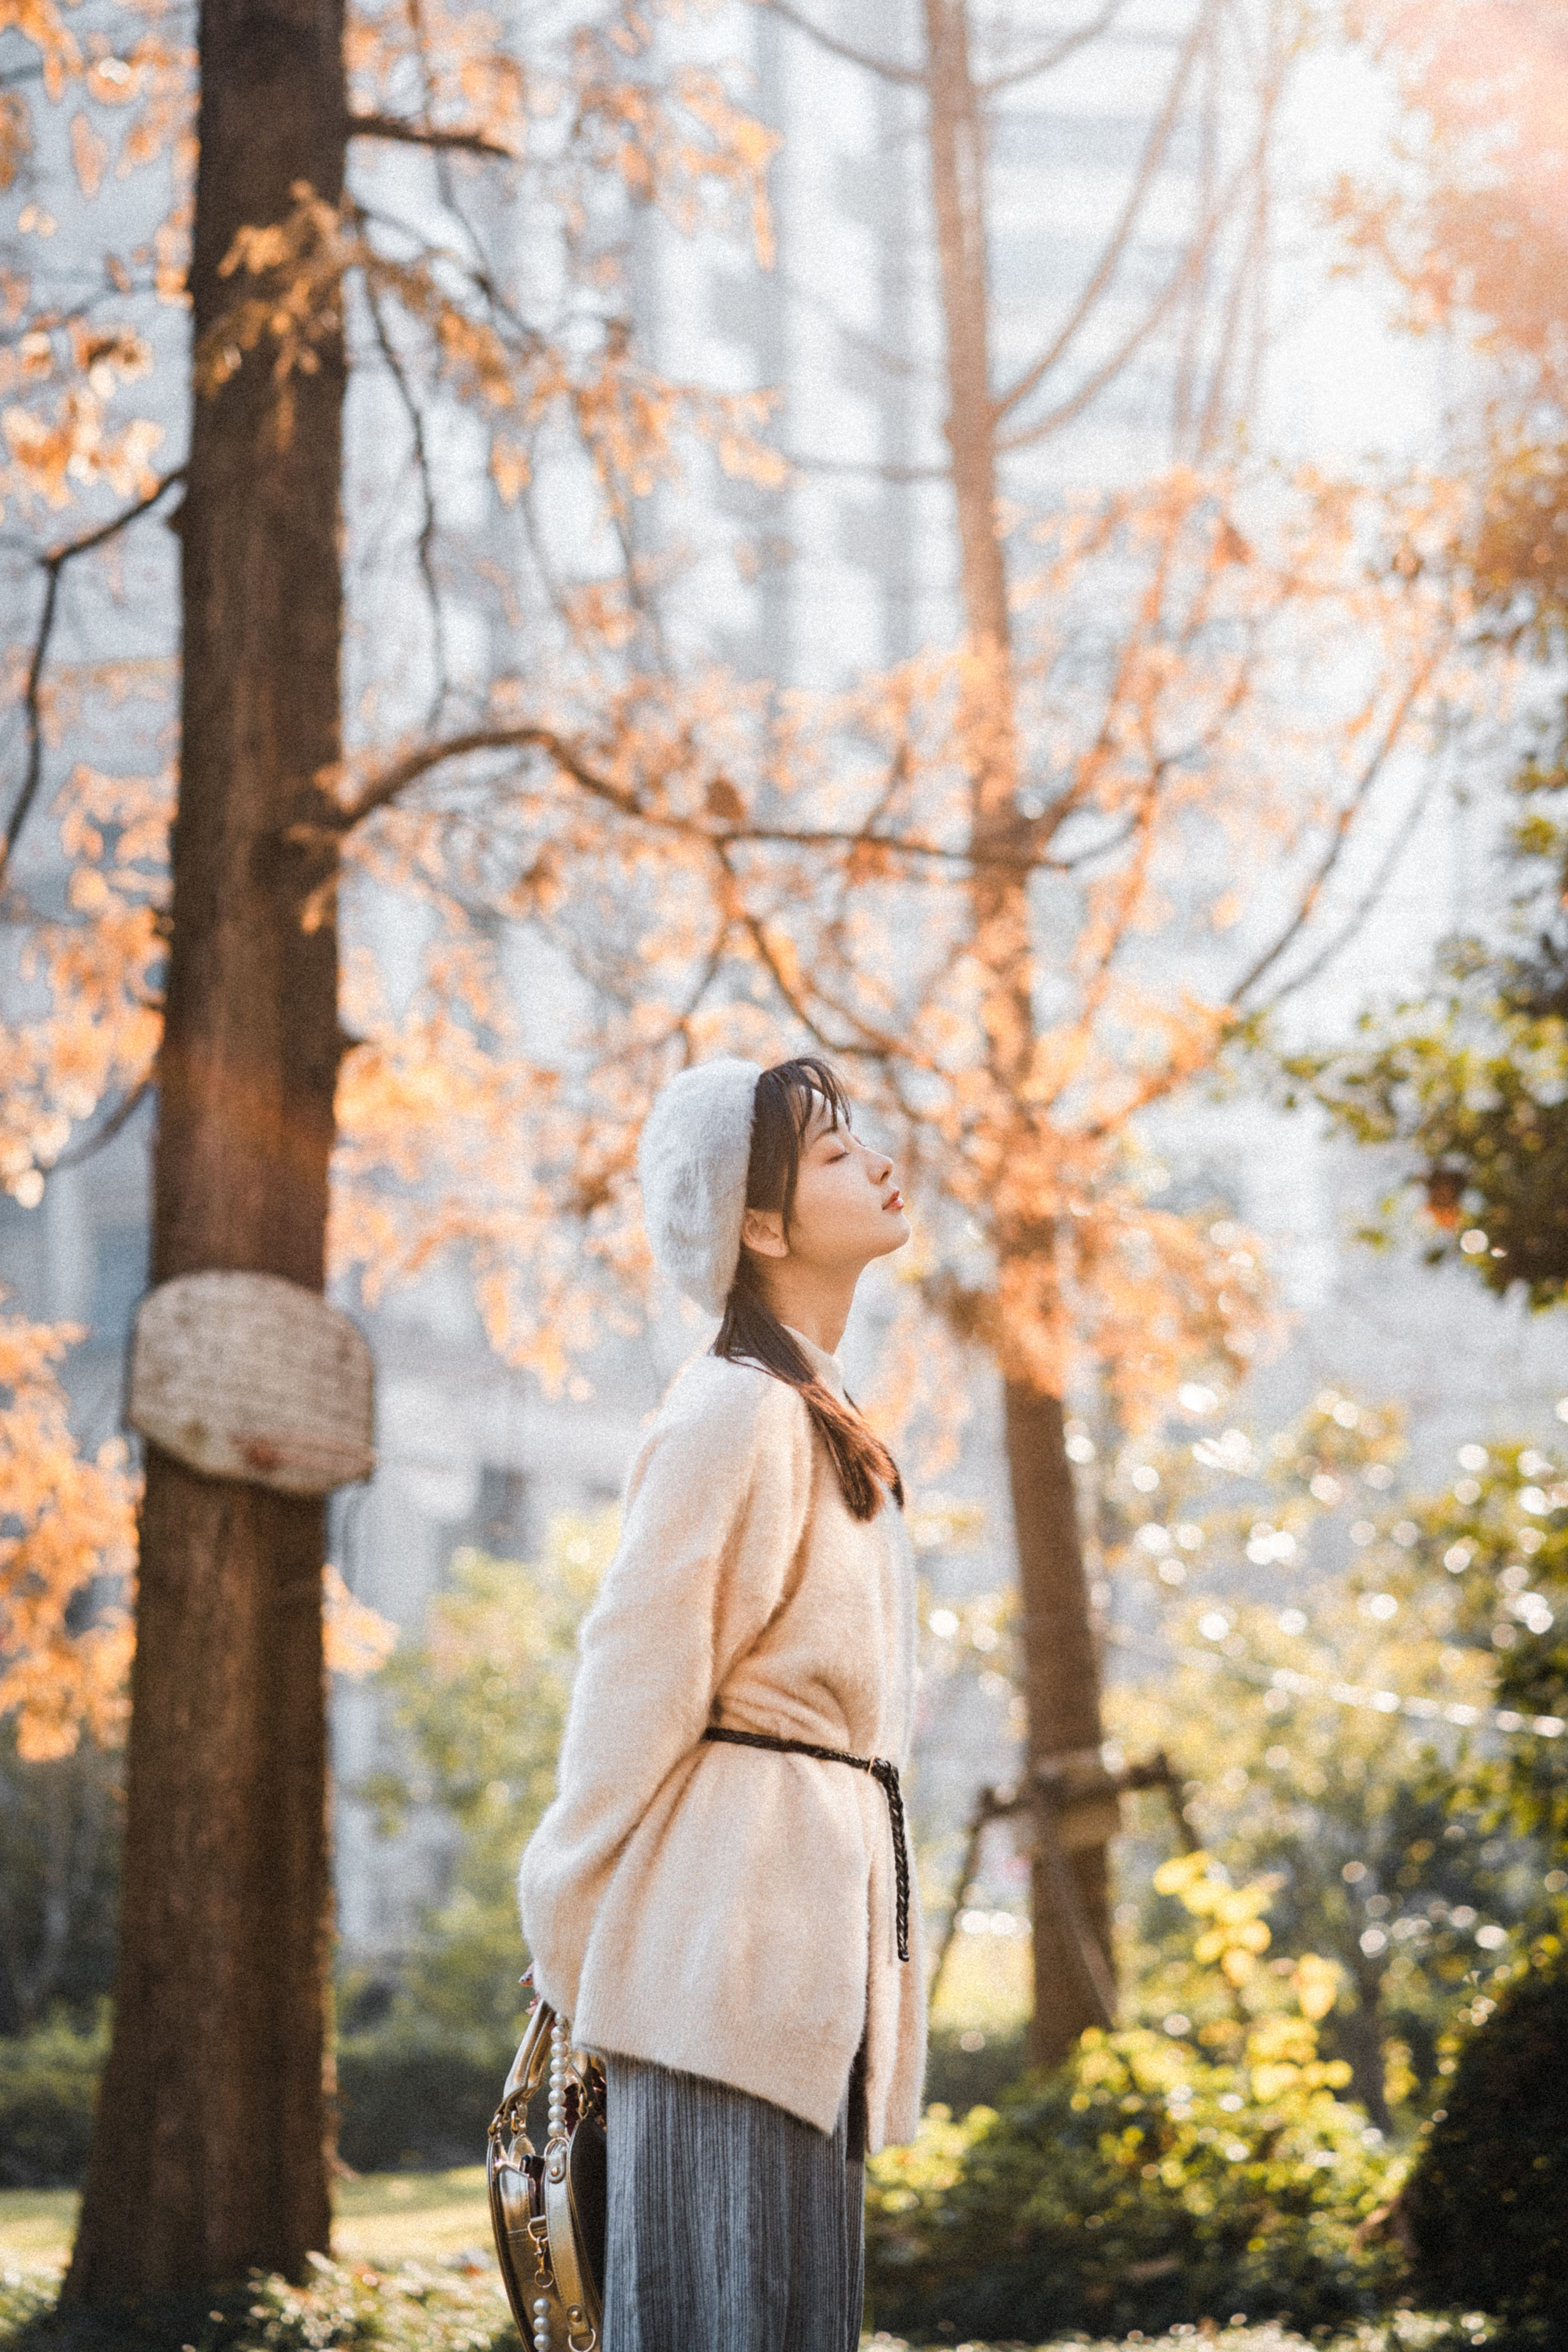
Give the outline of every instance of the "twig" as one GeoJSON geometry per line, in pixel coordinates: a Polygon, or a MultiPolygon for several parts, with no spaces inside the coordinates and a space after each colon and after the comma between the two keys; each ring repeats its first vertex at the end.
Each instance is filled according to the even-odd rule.
{"type": "Polygon", "coordinates": [[[331,829],[345,835],[372,815],[395,803],[413,785],[447,762],[488,751],[531,751],[543,753],[584,790],[633,821],[698,842],[721,854],[753,844],[766,846],[871,851],[886,856],[963,869],[997,867],[1028,873],[1058,864],[1032,848],[983,851],[856,827],[788,827],[750,824],[714,824],[643,803],[634,792],[596,772],[570,743],[554,730],[533,724],[507,728],[476,728],[409,753],[366,784],[356,799],[338,813],[331,829]]]}
{"type": "Polygon", "coordinates": [[[1058,1914],[1068,1930],[1068,1943],[1077,1965],[1083,1989],[1098,2014],[1097,2022],[1107,2031],[1115,2025],[1117,1993],[1114,1973],[1089,1921],[1077,1878],[1060,1836],[1056,1803],[1047,1799],[1037,1807],[1037,1851],[1048,1874],[1058,1914]]]}
{"type": "Polygon", "coordinates": [[[434,564],[434,544],[437,524],[435,495],[425,437],[422,414],[386,326],[381,300],[373,280],[366,277],[364,289],[377,343],[404,407],[410,429],[415,462],[421,489],[422,522],[416,543],[417,562],[426,591],[434,643],[436,684],[426,723],[433,723],[447,692],[447,653],[443,614],[434,564]]]}
{"type": "Polygon", "coordinates": [[[928,78],[921,68],[900,66],[891,60],[861,50],[817,26],[785,0],[759,0],[760,5],[833,55],[888,79],[906,86],[924,88],[928,78]]]}
{"type": "Polygon", "coordinates": [[[1102,251],[1100,259],[1073,310],[1046,351],[994,403],[994,414],[998,422],[1027,397],[1061,360],[1089,320],[1119,268],[1173,131],[1186,83],[1212,20],[1212,5],[1203,9],[1176,64],[1162,111],[1152,126],[1131,190],[1102,251]]]}
{"type": "Polygon", "coordinates": [[[160,478],[153,489],[117,516],[74,541],[63,543],[37,560],[46,576],[45,597],[28,668],[24,705],[27,753],[22,785],[8,819],[0,850],[0,879],[4,877],[37,796],[42,778],[43,747],[41,708],[42,679],[57,614],[59,581],[67,563],[95,550],[155,507],[170,488],[186,478],[183,466],[160,478]]]}
{"type": "Polygon", "coordinates": [[[377,114],[351,115],[347,125],[349,135],[416,145],[437,151],[460,151],[515,162],[515,151],[474,130],[443,129],[411,121],[405,119],[377,114]]]}
{"type": "MultiPolygon", "coordinates": [[[[1206,236],[1198,240],[1120,346],[1065,400],[1033,423],[997,438],[998,454],[1008,455],[1029,446],[1074,421],[1110,383],[1119,376],[1144,342],[1152,335],[1203,264],[1210,249],[1206,236]]],[[[1210,231],[1218,224],[1211,220],[1210,231]]]]}
{"type": "Polygon", "coordinates": [[[1292,915],[1270,947],[1260,956],[1230,992],[1228,1002],[1239,1010],[1244,999],[1268,971],[1271,969],[1307,924],[1342,855],[1353,824],[1404,729],[1411,709],[1436,667],[1437,656],[1434,652],[1424,661],[1401,697],[1382,740],[1367,763],[1349,800],[1338,813],[1328,849],[1292,915]]]}
{"type": "MultiPolygon", "coordinates": [[[[1265,129],[1253,153],[1237,169],[1225,193],[1215,200],[1183,260],[1121,345],[1068,399],[1031,425],[998,437],[998,452],[1010,453],[1028,446],[1073,421],[1106,384],[1123,369],[1212,257],[1215,237],[1248,178],[1262,172],[1262,152],[1267,133],[1265,129]]],[[[1063,349],[1061,337],[1054,350],[1063,349]]]]}
{"type": "Polygon", "coordinates": [[[1198,1841],[1181,1804],[1179,1779],[1163,1748],[1145,1760],[1081,1777],[1066,1770],[1057,1759],[1043,1759],[1024,1787],[981,1788],[967,1824],[963,1860],[928,1986],[928,2006],[932,2009],[967,1887],[975,1876],[984,1832],[994,1822],[1026,1816],[1034,1818],[1060,1910],[1068,1927],[1088,1991],[1108,2024],[1112,2021],[1115,2000],[1114,1979],[1089,1921],[1059,1833],[1059,1814],[1073,1806],[1144,1790],[1159,1790],[1167,1800],[1177,1842],[1184,1852],[1194,1852],[1198,1841]]]}
{"type": "MultiPolygon", "coordinates": [[[[787,1009],[825,1053],[837,1058],[879,1059],[889,1051],[889,1041],[875,1039],[875,1033],[866,1032],[864,1023],[855,1023],[865,1033],[861,1041],[849,1037],[833,1038],[822,1026],[801,992],[789,979],[768,936],[763,919],[743,908],[739,910],[739,921],[787,1009]]],[[[843,1008],[836,1005],[831,1008],[844,1017],[843,1008]]],[[[727,874],[731,872],[726,860],[720,857],[727,874]]]]}
{"type": "Polygon", "coordinates": [[[976,80],[976,89],[986,97],[1055,68],[1110,26],[1125,5],[1125,0],[1108,0],[1098,15],[1084,25],[1063,36],[1056,44],[1024,65],[976,80]]]}
{"type": "Polygon", "coordinates": [[[949,1953],[955,1933],[965,1890],[974,1879],[984,1833],[991,1820],[996,1817],[994,1790],[987,1789],[983,1791],[969,1822],[963,1864],[937,1950],[927,1990],[928,2011],[934,2008],[949,1953]]]}
{"type": "Polygon", "coordinates": [[[951,462],[899,465],[874,459],[841,459],[785,453],[785,461],[793,470],[825,475],[872,476],[893,486],[900,486],[952,478],[951,462]]]}
{"type": "Polygon", "coordinates": [[[1269,1008],[1278,1004],[1313,981],[1342,950],[1357,934],[1381,898],[1425,814],[1436,783],[1436,773],[1424,774],[1409,808],[1371,883],[1342,927],[1300,971],[1275,991],[1269,1008]]]}
{"type": "Polygon", "coordinates": [[[60,1153],[41,1173],[47,1176],[81,1163],[110,1143],[122,1130],[154,1089],[153,1075],[150,1070],[121,1100],[95,1131],[60,1153]]]}

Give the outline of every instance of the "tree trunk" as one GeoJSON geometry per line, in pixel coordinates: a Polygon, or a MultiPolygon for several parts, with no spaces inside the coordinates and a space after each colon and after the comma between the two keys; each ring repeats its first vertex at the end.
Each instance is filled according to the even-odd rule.
{"type": "MultiPolygon", "coordinates": [[[[989,354],[990,298],[984,212],[985,168],[984,128],[970,64],[966,0],[925,0],[928,64],[930,160],[945,335],[949,410],[946,431],[952,455],[961,548],[963,591],[966,625],[974,650],[1006,651],[1010,639],[1005,556],[997,529],[995,430],[989,354]]],[[[1013,714],[1009,691],[1003,719],[1009,741],[1013,714]]],[[[999,820],[1012,815],[1010,791],[1008,803],[994,808],[999,820]]],[[[1001,766],[995,751],[988,764],[1001,766]]]]}
{"type": "MultiPolygon", "coordinates": [[[[1058,1316],[1054,1221],[1039,1212],[1043,1139],[1028,1108],[1036,1036],[1026,857],[1032,832],[1018,805],[1019,768],[1005,557],[998,520],[996,415],[990,378],[984,124],[970,64],[966,0],[925,0],[930,152],[947,359],[949,441],[955,489],[967,646],[963,725],[969,767],[976,961],[990,978],[984,1007],[990,1075],[1006,1108],[996,1140],[994,1221],[998,1260],[998,1341],[1024,1631],[1029,1766],[1100,1745],[1100,1681],[1060,1399],[1043,1358],[1064,1359],[1061,1346],[1041,1350],[1034,1328],[1058,1316]]],[[[1030,2053],[1035,2063],[1055,2063],[1102,2013],[1043,1860],[1034,1868],[1034,2007],[1030,2053]]],[[[1087,1927],[1110,1964],[1107,1851],[1101,1843],[1071,1855],[1087,1927]]]]}
{"type": "Polygon", "coordinates": [[[1373,2126],[1390,2138],[1395,2129],[1386,2097],[1385,2078],[1384,2020],[1382,2009],[1382,1970],[1357,1953],[1348,1956],[1357,1992],[1356,2007],[1337,2007],[1331,2020],[1332,2042],[1352,2071],[1352,2095],[1363,2103],[1373,2126]]]}
{"type": "MultiPolygon", "coordinates": [[[[1058,1756],[1097,1749],[1101,1739],[1100,1665],[1091,1621],[1061,1401],[1019,1381],[1007,1381],[1005,1391],[1007,1457],[1017,1543],[1030,1766],[1058,1756]]],[[[1037,1855],[1033,1867],[1034,2004],[1028,2049],[1032,2065],[1058,2063],[1086,2027],[1102,2021],[1099,2002],[1086,1973],[1073,1925],[1062,1916],[1045,1860],[1037,1855]]],[[[1101,1843],[1075,1849],[1066,1858],[1077,1885],[1084,1925],[1110,1965],[1107,1848],[1101,1843]]]]}
{"type": "MultiPolygon", "coordinates": [[[[329,2241],[328,1954],[330,1910],[321,1503],[195,1475],[151,1447],[144,1499],[115,2022],[67,2297],[89,2303],[201,2287],[258,2266],[295,2273],[329,2241]]],[[[340,462],[344,362],[340,331],[321,344],[319,369],[297,381],[293,432],[281,440],[266,343],[216,395],[195,401],[183,534],[183,741],[155,1178],[153,1280],[205,1268],[258,1269],[321,1288],[339,1035],[331,852],[289,832],[325,813],[318,779],[340,756],[340,462]]],[[[198,339],[236,297],[219,267],[238,228],[284,218],[300,181],[334,202],[342,194],[346,117],[341,0],[203,0],[199,159],[192,289],[198,339]]]]}

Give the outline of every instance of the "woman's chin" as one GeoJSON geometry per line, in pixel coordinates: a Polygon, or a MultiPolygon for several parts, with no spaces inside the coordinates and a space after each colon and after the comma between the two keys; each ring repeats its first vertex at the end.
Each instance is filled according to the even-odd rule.
{"type": "Polygon", "coordinates": [[[896,1212],[882,1212],[883,1223],[889,1230],[877,1255],[883,1255],[891,1254],[906,1245],[912,1236],[912,1230],[907,1215],[901,1209],[896,1212]]]}

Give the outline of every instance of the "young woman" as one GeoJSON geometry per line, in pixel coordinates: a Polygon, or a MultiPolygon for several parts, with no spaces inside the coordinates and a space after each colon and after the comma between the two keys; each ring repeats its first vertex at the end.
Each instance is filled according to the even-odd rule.
{"type": "Polygon", "coordinates": [[[847,1398],[835,1355],[862,1269],[910,1235],[891,1160],[857,1139],[838,1080],[816,1059],[760,1068],[726,1058],[686,1071],[655,1102],[640,1148],[645,1214],[656,1260],[682,1290],[723,1318],[716,1339],[674,1382],[631,1469],[621,1541],[587,1623],[559,1768],[558,1793],[522,1859],[520,1901],[537,1986],[606,2065],[609,2201],[605,2352],[853,2352],[860,2338],[863,2156],[915,2132],[925,2053],[923,1966],[896,1776],[910,1738],[915,1590],[895,1463],[847,1398]]]}

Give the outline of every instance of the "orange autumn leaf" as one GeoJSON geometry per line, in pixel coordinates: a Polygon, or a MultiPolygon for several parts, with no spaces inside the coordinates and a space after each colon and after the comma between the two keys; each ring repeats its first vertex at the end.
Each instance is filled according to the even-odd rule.
{"type": "Polygon", "coordinates": [[[15,92],[0,92],[0,193],[7,192],[15,185],[19,171],[32,151],[33,136],[26,106],[22,98],[15,92]]]}
{"type": "Polygon", "coordinates": [[[79,111],[72,119],[70,129],[71,153],[79,184],[84,196],[90,200],[98,194],[110,151],[108,143],[85,113],[79,111]]]}
{"type": "Polygon", "coordinates": [[[0,1714],[15,1717],[18,1751],[28,1761],[71,1754],[84,1728],[102,1744],[118,1739],[128,1710],[126,1682],[132,1640],[126,1598],[134,1566],[136,1481],[129,1471],[123,1442],[108,1440],[90,1459],[82,1454],[69,1427],[69,1402],[58,1369],[78,1330],[0,1314],[0,1714]],[[89,1603],[85,1629],[72,1621],[89,1603]]]}
{"type": "Polygon", "coordinates": [[[327,1670],[352,1679],[362,1679],[378,1671],[391,1655],[400,1636],[397,1625],[352,1594],[339,1570],[330,1563],[323,1569],[323,1632],[327,1670]]]}

